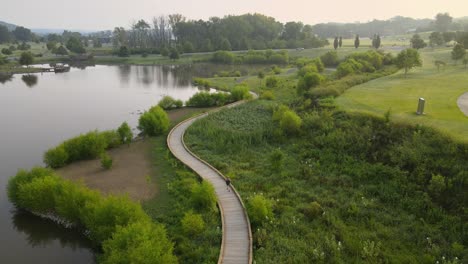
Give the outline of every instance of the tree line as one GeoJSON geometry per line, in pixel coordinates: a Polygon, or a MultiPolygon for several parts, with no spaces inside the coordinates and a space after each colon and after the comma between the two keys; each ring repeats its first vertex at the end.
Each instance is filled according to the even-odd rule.
{"type": "Polygon", "coordinates": [[[139,20],[128,29],[121,27],[116,27],[113,32],[112,42],[115,49],[125,46],[131,49],[158,52],[175,47],[181,52],[187,53],[194,52],[205,52],[221,50],[277,49],[302,47],[306,48],[321,47],[328,44],[327,40],[316,37],[310,25],[305,25],[301,22],[288,22],[284,24],[270,17],[259,14],[248,14],[237,16],[213,17],[208,20],[190,20],[179,14],[156,17],[150,22],[139,20]]]}

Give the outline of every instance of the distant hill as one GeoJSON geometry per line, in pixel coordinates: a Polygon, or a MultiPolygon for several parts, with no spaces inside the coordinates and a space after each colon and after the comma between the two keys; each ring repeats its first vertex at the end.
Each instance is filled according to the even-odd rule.
{"type": "Polygon", "coordinates": [[[6,26],[7,27],[9,31],[13,31],[17,26],[16,25],[1,21],[0,20],[0,25],[6,26]]]}

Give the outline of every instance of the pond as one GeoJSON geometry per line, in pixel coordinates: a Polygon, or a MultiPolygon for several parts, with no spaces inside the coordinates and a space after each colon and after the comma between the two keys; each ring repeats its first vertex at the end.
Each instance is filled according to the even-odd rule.
{"type": "Polygon", "coordinates": [[[74,230],[70,230],[51,222],[14,208],[7,198],[6,189],[8,179],[16,173],[18,169],[29,169],[35,166],[42,166],[42,155],[48,149],[71,137],[96,129],[100,130],[115,129],[126,120],[132,127],[136,127],[139,113],[158,103],[163,96],[168,95],[185,101],[199,90],[191,84],[194,67],[190,66],[100,66],[73,69],[65,73],[49,73],[26,75],[0,76],[0,243],[1,263],[94,263],[94,254],[88,240],[74,230]]]}

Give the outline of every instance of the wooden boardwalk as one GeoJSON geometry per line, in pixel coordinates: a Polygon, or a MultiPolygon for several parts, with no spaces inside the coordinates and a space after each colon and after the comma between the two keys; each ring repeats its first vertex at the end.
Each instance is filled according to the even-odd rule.
{"type": "MultiPolygon", "coordinates": [[[[209,164],[199,158],[188,149],[184,142],[184,135],[187,128],[197,120],[205,117],[210,113],[206,113],[182,122],[172,129],[168,136],[167,141],[168,147],[175,157],[189,167],[204,179],[208,181],[214,186],[218,200],[218,204],[221,211],[222,225],[223,232],[221,249],[218,263],[247,264],[252,264],[252,238],[249,220],[242,201],[239,195],[233,186],[230,191],[226,190],[225,177],[217,170],[209,164]]],[[[244,102],[240,101],[225,107],[234,107],[244,102]]]]}

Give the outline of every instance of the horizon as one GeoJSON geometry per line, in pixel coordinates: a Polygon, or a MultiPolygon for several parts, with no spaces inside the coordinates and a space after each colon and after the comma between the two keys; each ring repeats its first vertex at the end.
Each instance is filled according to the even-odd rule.
{"type": "Polygon", "coordinates": [[[157,16],[178,13],[183,15],[190,19],[196,20],[201,19],[206,20],[212,17],[223,17],[229,15],[240,15],[248,13],[257,13],[272,17],[281,22],[298,21],[311,25],[325,23],[365,23],[375,20],[387,20],[397,16],[409,17],[416,19],[433,19],[437,13],[448,13],[455,18],[467,16],[464,12],[468,6],[465,1],[457,0],[450,1],[450,7],[445,3],[426,3],[422,6],[417,3],[407,3],[400,0],[390,3],[378,3],[368,0],[363,0],[352,2],[336,1],[332,3],[324,3],[316,4],[299,0],[293,0],[288,3],[289,10],[285,13],[283,3],[275,0],[267,2],[258,0],[253,2],[242,0],[235,3],[227,3],[222,6],[217,6],[213,0],[202,0],[197,2],[195,8],[193,3],[188,4],[181,0],[175,0],[168,4],[158,4],[163,1],[137,0],[133,1],[133,5],[129,6],[122,0],[111,1],[106,0],[95,3],[89,0],[83,0],[81,6],[73,6],[57,0],[46,0],[39,2],[28,3],[28,0],[21,0],[5,3],[3,10],[8,10],[8,14],[0,13],[0,20],[9,23],[33,29],[93,31],[113,30],[116,26],[130,27],[131,23],[140,19],[148,21],[157,16]],[[56,8],[60,9],[60,12],[50,13],[56,8]],[[24,5],[30,5],[28,9],[24,11],[24,5]],[[86,18],[80,17],[84,13],[88,14],[86,18]],[[365,10],[356,6],[366,6],[365,10]],[[338,5],[343,7],[336,11],[338,5]],[[88,10],[86,6],[94,6],[88,10]],[[104,13],[106,20],[102,19],[104,13]]]}

